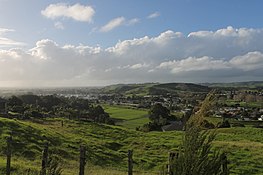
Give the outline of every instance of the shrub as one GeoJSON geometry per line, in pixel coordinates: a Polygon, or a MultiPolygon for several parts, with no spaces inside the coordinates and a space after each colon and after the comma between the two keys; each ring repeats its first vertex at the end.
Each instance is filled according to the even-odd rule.
{"type": "Polygon", "coordinates": [[[216,149],[212,149],[212,141],[214,140],[216,135],[215,132],[203,131],[197,126],[186,127],[186,131],[184,136],[182,145],[179,147],[179,151],[175,158],[172,161],[170,166],[171,170],[170,174],[173,175],[228,175],[229,171],[226,166],[222,169],[222,163],[224,160],[224,166],[226,163],[225,155],[220,153],[220,151],[216,149]]]}
{"type": "Polygon", "coordinates": [[[230,128],[231,126],[229,122],[227,121],[229,120],[224,120],[226,121],[221,122],[220,121],[217,125],[218,128],[230,128]]]}

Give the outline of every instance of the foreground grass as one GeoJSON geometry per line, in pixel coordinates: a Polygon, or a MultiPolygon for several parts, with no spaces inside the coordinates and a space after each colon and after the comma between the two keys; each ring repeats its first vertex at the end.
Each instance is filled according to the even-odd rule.
{"type": "MultiPolygon", "coordinates": [[[[150,174],[158,174],[160,168],[164,166],[167,161],[168,152],[177,148],[181,141],[182,136],[182,132],[156,132],[144,133],[117,126],[100,125],[88,122],[84,122],[64,120],[64,127],[61,126],[61,119],[48,119],[44,121],[22,121],[10,119],[0,118],[0,174],[4,174],[5,164],[5,158],[4,154],[6,149],[5,138],[12,133],[13,137],[13,157],[12,162],[13,174],[22,174],[29,169],[38,171],[41,166],[41,153],[44,142],[48,141],[50,144],[50,155],[59,157],[61,161],[64,175],[73,175],[78,173],[78,163],[79,145],[84,144],[87,148],[87,154],[88,160],[86,168],[87,174],[95,174],[119,175],[126,174],[127,160],[127,151],[131,148],[134,152],[134,169],[137,175],[150,174]]],[[[244,175],[251,174],[263,174],[263,130],[258,128],[247,127],[243,128],[230,128],[217,130],[218,134],[214,146],[218,147],[227,152],[230,163],[232,174],[244,175]]]]}
{"type": "MultiPolygon", "coordinates": [[[[13,166],[15,172],[34,168],[39,170],[41,157],[41,152],[45,141],[50,142],[50,152],[52,155],[60,158],[64,169],[64,174],[76,174],[78,171],[78,162],[79,146],[82,144],[86,145],[88,157],[88,165],[110,169],[114,168],[121,172],[126,172],[127,156],[127,152],[130,148],[134,150],[134,170],[141,172],[157,172],[162,165],[166,162],[167,151],[178,145],[182,134],[177,132],[171,135],[171,133],[143,133],[115,126],[101,125],[87,122],[83,122],[64,120],[64,125],[62,128],[60,119],[53,119],[42,121],[37,121],[33,122],[29,121],[22,121],[0,118],[0,159],[5,160],[4,153],[6,149],[5,139],[11,132],[13,136],[13,154],[15,158],[12,162],[13,166]],[[22,165],[22,162],[27,162],[22,167],[17,165],[22,165]],[[160,141],[164,143],[159,144],[160,141]]],[[[0,161],[0,171],[4,169],[5,165],[4,161],[0,161]]]]}

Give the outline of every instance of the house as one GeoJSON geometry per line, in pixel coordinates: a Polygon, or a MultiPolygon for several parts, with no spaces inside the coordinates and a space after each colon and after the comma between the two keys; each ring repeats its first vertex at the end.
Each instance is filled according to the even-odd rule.
{"type": "Polygon", "coordinates": [[[174,121],[170,122],[170,123],[171,124],[163,126],[162,129],[163,132],[168,131],[179,131],[183,130],[184,126],[183,122],[179,121],[174,121]]]}

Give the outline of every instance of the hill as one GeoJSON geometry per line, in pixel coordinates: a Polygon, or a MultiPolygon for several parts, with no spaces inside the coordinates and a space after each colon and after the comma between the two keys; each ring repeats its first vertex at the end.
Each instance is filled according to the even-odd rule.
{"type": "Polygon", "coordinates": [[[224,83],[207,83],[201,84],[209,87],[217,87],[232,88],[251,88],[249,89],[257,88],[261,88],[262,90],[263,86],[263,81],[250,81],[246,82],[240,82],[224,83]]]}
{"type": "MultiPolygon", "coordinates": [[[[80,121],[64,120],[64,126],[61,125],[61,119],[52,119],[32,121],[22,121],[4,118],[0,118],[0,174],[4,174],[5,164],[5,152],[6,148],[5,139],[8,135],[12,134],[13,138],[13,154],[12,165],[14,173],[19,174],[23,174],[29,169],[33,171],[39,170],[41,166],[41,152],[43,148],[44,142],[48,141],[50,144],[50,153],[54,156],[59,158],[62,163],[64,175],[78,174],[79,145],[83,144],[87,146],[88,163],[87,170],[88,172],[97,167],[102,167],[104,170],[110,168],[110,172],[117,169],[120,173],[126,171],[127,153],[129,149],[134,149],[134,159],[135,163],[134,168],[137,171],[146,171],[150,172],[158,170],[166,161],[167,151],[179,143],[181,133],[179,132],[173,134],[167,133],[159,134],[161,133],[144,133],[126,129],[121,127],[106,125],[101,125],[84,121],[80,121]],[[155,139],[161,135],[160,139],[155,139]],[[162,144],[158,144],[161,139],[162,144]]],[[[96,170],[101,172],[100,168],[96,170]]]]}
{"type": "MultiPolygon", "coordinates": [[[[5,150],[6,148],[5,139],[9,134],[13,134],[13,153],[12,164],[13,174],[24,174],[29,169],[32,171],[40,169],[41,163],[41,152],[43,148],[43,143],[47,141],[50,143],[50,153],[60,159],[64,171],[63,174],[68,175],[77,174],[78,170],[78,162],[79,146],[82,144],[86,145],[87,149],[88,160],[86,170],[87,174],[99,174],[120,175],[124,174],[127,166],[127,151],[131,148],[134,152],[134,169],[137,175],[144,174],[157,174],[158,170],[167,162],[167,153],[172,150],[176,149],[181,141],[182,136],[182,132],[155,132],[145,133],[127,129],[121,127],[98,124],[82,121],[64,120],[64,126],[61,125],[61,119],[52,119],[29,121],[23,121],[11,119],[0,118],[0,174],[4,174],[5,160],[5,150]]],[[[214,146],[226,151],[232,168],[232,174],[244,175],[263,174],[263,154],[261,150],[263,149],[263,129],[248,127],[242,128],[235,128],[217,129],[218,134],[214,146]]]]}
{"type": "Polygon", "coordinates": [[[137,95],[165,95],[170,93],[185,92],[209,92],[211,89],[209,87],[201,85],[190,83],[166,83],[162,84],[154,83],[147,83],[145,84],[123,84],[113,85],[107,86],[101,89],[102,94],[103,93],[114,93],[128,95],[136,94],[137,95]]]}

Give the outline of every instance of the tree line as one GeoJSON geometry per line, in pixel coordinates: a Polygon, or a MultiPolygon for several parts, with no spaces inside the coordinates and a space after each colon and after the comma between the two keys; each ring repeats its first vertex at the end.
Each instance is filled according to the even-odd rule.
{"type": "Polygon", "coordinates": [[[9,98],[0,100],[6,102],[5,108],[8,116],[14,116],[21,119],[26,119],[35,118],[42,119],[48,117],[64,117],[70,119],[88,120],[94,122],[110,124],[114,125],[114,119],[110,118],[109,114],[105,112],[102,106],[93,104],[87,99],[83,99],[75,97],[64,97],[53,95],[40,96],[27,94],[28,95],[12,96],[9,98]]]}

